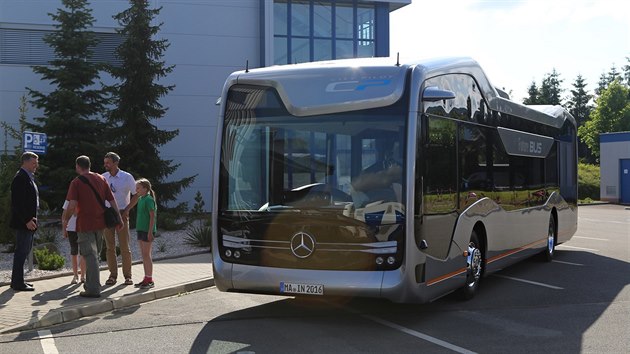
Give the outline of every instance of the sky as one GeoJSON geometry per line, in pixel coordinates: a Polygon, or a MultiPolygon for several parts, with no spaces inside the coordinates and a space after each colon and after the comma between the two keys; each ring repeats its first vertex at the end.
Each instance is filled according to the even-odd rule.
{"type": "Polygon", "coordinates": [[[442,0],[412,0],[411,4],[390,13],[390,54],[394,59],[399,52],[401,62],[432,57],[455,56],[465,56],[473,58],[479,63],[494,86],[505,89],[515,101],[521,102],[527,95],[527,90],[534,80],[539,88],[543,78],[554,69],[559,73],[562,80],[563,97],[567,98],[578,74],[585,79],[589,91],[592,95],[602,73],[608,73],[613,65],[621,72],[624,65],[630,64],[625,57],[630,57],[630,1],[625,0],[442,0]]]}

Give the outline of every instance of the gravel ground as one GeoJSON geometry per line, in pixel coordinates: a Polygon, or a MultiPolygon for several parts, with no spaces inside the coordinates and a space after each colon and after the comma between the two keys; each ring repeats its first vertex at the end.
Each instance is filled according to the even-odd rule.
{"type": "MultiPolygon", "coordinates": [[[[206,251],[210,249],[187,244],[185,241],[186,235],[186,230],[179,230],[177,231],[158,231],[158,235],[155,240],[152,247],[154,260],[187,255],[206,251]]],[[[60,253],[66,260],[64,267],[58,270],[53,271],[37,269],[37,264],[32,271],[25,270],[25,279],[30,280],[72,272],[72,264],[70,258],[70,245],[68,240],[62,237],[60,230],[55,239],[55,243],[58,248],[60,253]]],[[[0,245],[0,285],[10,283],[13,260],[13,253],[5,253],[6,245],[0,245]]],[[[141,261],[141,255],[136,237],[135,230],[130,230],[130,243],[132,254],[132,261],[141,261]]],[[[101,266],[107,266],[106,262],[100,262],[101,266]]],[[[121,260],[119,255],[118,259],[119,265],[121,260]]],[[[35,239],[38,237],[36,232],[35,239]]]]}

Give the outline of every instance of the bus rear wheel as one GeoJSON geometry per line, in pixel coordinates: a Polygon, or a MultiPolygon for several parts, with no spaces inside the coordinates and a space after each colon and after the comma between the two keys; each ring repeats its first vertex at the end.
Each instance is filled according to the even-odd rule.
{"type": "Polygon", "coordinates": [[[463,299],[466,300],[473,298],[478,289],[482,274],[483,266],[483,254],[477,234],[473,229],[468,247],[466,283],[460,290],[460,294],[463,299]]]}
{"type": "Polygon", "coordinates": [[[550,216],[548,231],[547,240],[547,245],[543,254],[543,259],[548,262],[552,261],[555,254],[555,249],[557,237],[556,236],[556,224],[555,219],[553,215],[550,216]]]}

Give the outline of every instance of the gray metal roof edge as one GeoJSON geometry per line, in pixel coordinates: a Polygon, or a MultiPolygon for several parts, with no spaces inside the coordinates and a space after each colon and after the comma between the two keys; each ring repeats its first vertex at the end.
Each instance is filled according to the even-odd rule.
{"type": "MultiPolygon", "coordinates": [[[[325,67],[344,69],[355,67],[375,67],[392,68],[397,65],[394,59],[387,57],[385,58],[358,58],[273,66],[233,72],[230,76],[233,83],[246,84],[261,84],[276,88],[287,108],[292,114],[300,116],[338,112],[381,107],[392,104],[402,97],[404,86],[397,87],[395,91],[386,96],[376,99],[359,100],[351,102],[337,102],[333,104],[303,107],[294,106],[280,84],[275,79],[278,75],[283,76],[314,72],[325,67]]],[[[441,57],[412,61],[401,63],[397,66],[403,73],[409,70],[420,70],[425,78],[441,75],[457,73],[469,74],[475,78],[491,109],[532,121],[559,128],[568,120],[575,126],[576,122],[574,117],[561,106],[545,106],[525,105],[500,96],[498,92],[478,63],[470,57],[441,57]]]]}

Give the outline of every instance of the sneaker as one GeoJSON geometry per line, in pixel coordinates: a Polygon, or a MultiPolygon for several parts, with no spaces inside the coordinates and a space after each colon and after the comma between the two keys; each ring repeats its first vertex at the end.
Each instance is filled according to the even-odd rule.
{"type": "Polygon", "coordinates": [[[145,289],[152,288],[155,286],[153,281],[149,281],[151,282],[144,282],[140,287],[141,289],[145,289]]]}
{"type": "Polygon", "coordinates": [[[134,284],[134,287],[140,287],[145,283],[144,278],[141,282],[134,284]]]}
{"type": "Polygon", "coordinates": [[[76,275],[74,275],[72,280],[71,283],[72,284],[78,284],[78,276],[76,275]]]}
{"type": "Polygon", "coordinates": [[[85,283],[85,278],[83,277],[81,277],[80,281],[81,285],[83,283],[85,283]]]}

